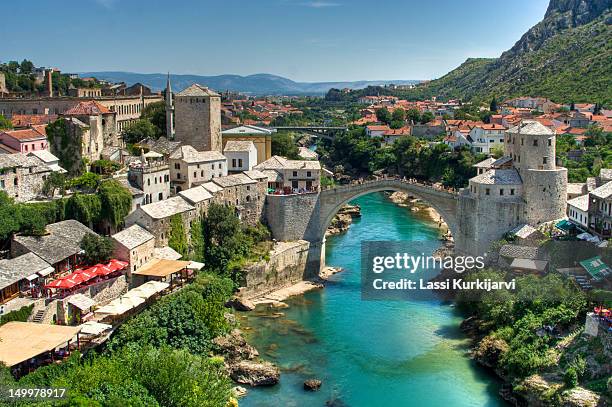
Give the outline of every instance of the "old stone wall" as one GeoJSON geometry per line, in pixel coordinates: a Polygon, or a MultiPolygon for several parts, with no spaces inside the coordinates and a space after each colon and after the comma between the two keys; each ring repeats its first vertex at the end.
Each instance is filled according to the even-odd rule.
{"type": "Polygon", "coordinates": [[[458,222],[457,233],[453,235],[457,252],[477,256],[482,256],[489,250],[491,243],[502,238],[507,231],[519,225],[522,221],[522,215],[524,208],[524,203],[520,197],[502,200],[478,198],[463,193],[459,198],[458,214],[457,218],[458,222]]]}
{"type": "Polygon", "coordinates": [[[244,280],[239,292],[242,297],[251,298],[262,295],[280,288],[288,286],[305,279],[309,277],[307,270],[307,262],[310,245],[308,241],[302,240],[288,242],[278,242],[270,253],[270,259],[267,261],[262,261],[248,267],[244,270],[244,280]]]}
{"type": "Polygon", "coordinates": [[[525,222],[533,225],[565,217],[567,201],[567,169],[563,168],[558,168],[555,170],[525,170],[522,175],[524,184],[524,196],[527,203],[525,210],[524,217],[525,222]]]}
{"type": "Polygon", "coordinates": [[[320,209],[319,194],[315,193],[310,194],[288,195],[266,195],[265,218],[274,238],[281,241],[290,241],[303,239],[311,241],[321,240],[323,236],[317,236],[319,224],[320,209]]]}

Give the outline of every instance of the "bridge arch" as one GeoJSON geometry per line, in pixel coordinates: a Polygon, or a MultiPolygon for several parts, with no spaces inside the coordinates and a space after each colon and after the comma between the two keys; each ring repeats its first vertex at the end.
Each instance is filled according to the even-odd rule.
{"type": "Polygon", "coordinates": [[[382,179],[384,180],[369,181],[359,184],[353,184],[325,190],[320,193],[319,235],[322,240],[325,233],[333,218],[342,207],[349,202],[361,196],[376,192],[389,191],[396,191],[403,192],[421,199],[425,203],[435,209],[446,223],[450,231],[453,236],[458,236],[457,208],[458,204],[458,194],[428,186],[409,182],[397,179],[382,179]]]}

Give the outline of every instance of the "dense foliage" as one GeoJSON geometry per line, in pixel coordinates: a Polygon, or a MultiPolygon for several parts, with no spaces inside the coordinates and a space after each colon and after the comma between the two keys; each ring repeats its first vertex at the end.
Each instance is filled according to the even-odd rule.
{"type": "MultiPolygon", "coordinates": [[[[480,330],[488,334],[490,339],[501,341],[505,345],[497,347],[505,350],[499,355],[498,367],[512,377],[523,378],[535,373],[554,367],[557,363],[555,347],[559,340],[556,335],[551,334],[550,330],[557,332],[566,332],[582,322],[587,308],[587,300],[584,294],[570,281],[557,274],[548,274],[542,277],[535,275],[516,277],[517,288],[515,292],[504,290],[481,291],[476,294],[463,291],[458,294],[458,303],[461,309],[477,317],[480,321],[480,330]]],[[[485,270],[465,276],[466,281],[482,280],[489,278],[493,281],[501,281],[509,277],[500,271],[485,270]]]]}
{"type": "Polygon", "coordinates": [[[588,177],[598,176],[601,168],[612,168],[612,133],[604,133],[600,127],[596,126],[591,126],[584,135],[589,137],[584,144],[584,148],[582,152],[572,135],[565,135],[558,137],[556,146],[557,154],[561,161],[562,165],[568,169],[568,182],[585,182],[588,177]],[[574,157],[570,158],[570,153],[574,154],[574,157]]]}
{"type": "Polygon", "coordinates": [[[298,150],[295,139],[295,135],[289,132],[279,132],[274,134],[271,141],[272,155],[277,155],[285,157],[289,159],[299,159],[298,150]]]}
{"type": "Polygon", "coordinates": [[[83,236],[80,246],[83,251],[83,258],[86,264],[92,265],[100,263],[104,263],[110,260],[112,256],[114,247],[113,242],[110,238],[103,236],[99,236],[89,233],[83,236]]]}
{"type": "Polygon", "coordinates": [[[19,232],[31,235],[39,235],[44,233],[47,224],[70,219],[77,220],[91,228],[105,232],[108,225],[114,228],[119,227],[131,209],[132,201],[131,193],[117,180],[112,179],[101,181],[96,190],[85,193],[76,192],[68,198],[64,197],[45,202],[31,203],[14,203],[4,191],[0,191],[0,247],[7,247],[12,234],[19,232]]]}
{"type": "Polygon", "coordinates": [[[123,137],[126,143],[131,143],[129,144],[137,143],[144,139],[149,138],[157,139],[162,135],[161,131],[152,122],[147,119],[140,118],[126,127],[123,131],[123,137]]]}
{"type": "Polygon", "coordinates": [[[270,248],[270,235],[268,229],[262,225],[252,227],[242,223],[236,215],[234,207],[215,204],[211,204],[206,215],[202,221],[204,252],[204,261],[208,269],[221,275],[231,277],[235,284],[239,285],[241,277],[239,273],[245,261],[250,260],[257,260],[266,256],[270,248]]]}
{"type": "Polygon", "coordinates": [[[179,214],[174,214],[170,219],[170,231],[168,241],[168,246],[173,249],[183,257],[187,258],[188,250],[187,238],[181,215],[179,214]]]}
{"type": "Polygon", "coordinates": [[[0,387],[51,387],[68,388],[67,398],[53,404],[60,406],[208,406],[212,407],[225,406],[230,398],[231,381],[226,375],[222,359],[208,356],[214,337],[227,333],[231,327],[223,314],[227,311],[224,304],[232,293],[232,281],[208,274],[200,274],[194,282],[175,293],[162,298],[151,307],[122,324],[108,343],[105,351],[101,354],[91,353],[81,359],[78,353],[62,364],[54,364],[43,367],[17,381],[11,375],[7,368],[0,369],[0,387]]]}
{"type": "Polygon", "coordinates": [[[0,130],[12,129],[11,128],[13,127],[11,121],[2,115],[0,115],[0,130]]]}
{"type": "Polygon", "coordinates": [[[468,179],[476,175],[472,165],[484,159],[484,155],[472,153],[467,147],[454,151],[445,144],[439,143],[431,146],[426,142],[411,136],[401,137],[391,145],[381,146],[381,141],[367,136],[363,127],[355,127],[348,132],[339,135],[332,141],[324,141],[318,144],[318,151],[321,160],[331,168],[340,165],[345,173],[356,176],[370,174],[375,171],[382,170],[408,177],[416,178],[423,181],[441,182],[445,185],[455,187],[464,187],[467,183],[468,179]]]}

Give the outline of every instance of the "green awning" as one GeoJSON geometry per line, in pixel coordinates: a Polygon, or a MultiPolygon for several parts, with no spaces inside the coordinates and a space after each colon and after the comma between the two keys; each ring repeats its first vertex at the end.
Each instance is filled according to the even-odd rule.
{"type": "Polygon", "coordinates": [[[568,232],[576,227],[575,226],[575,225],[567,220],[561,220],[554,226],[557,228],[564,231],[568,232]]]}
{"type": "Polygon", "coordinates": [[[601,280],[610,270],[610,269],[603,261],[600,256],[597,256],[592,258],[581,261],[580,264],[593,278],[597,280],[601,280]]]}

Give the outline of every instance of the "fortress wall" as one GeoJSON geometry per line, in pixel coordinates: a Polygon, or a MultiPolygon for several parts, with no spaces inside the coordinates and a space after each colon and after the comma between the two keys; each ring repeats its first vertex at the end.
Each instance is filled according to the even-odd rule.
{"type": "Polygon", "coordinates": [[[524,196],[527,203],[525,208],[524,217],[525,222],[534,225],[544,222],[561,218],[565,216],[567,197],[567,169],[563,168],[558,168],[555,170],[528,170],[523,172],[524,190],[524,196]]]}

